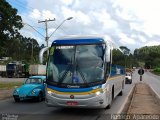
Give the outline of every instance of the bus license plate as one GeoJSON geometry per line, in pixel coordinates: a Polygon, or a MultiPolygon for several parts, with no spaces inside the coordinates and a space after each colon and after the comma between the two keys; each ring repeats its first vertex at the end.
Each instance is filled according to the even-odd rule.
{"type": "Polygon", "coordinates": [[[69,106],[74,106],[78,105],[78,102],[76,101],[68,101],[67,104],[69,106]]]}

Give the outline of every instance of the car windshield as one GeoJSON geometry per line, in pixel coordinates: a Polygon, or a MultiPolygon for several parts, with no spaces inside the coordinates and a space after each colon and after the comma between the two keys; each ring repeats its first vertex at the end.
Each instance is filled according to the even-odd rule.
{"type": "Polygon", "coordinates": [[[49,60],[47,70],[48,81],[51,81],[59,83],[70,84],[85,84],[94,82],[101,81],[104,79],[104,67],[103,63],[104,57],[104,52],[105,46],[102,44],[98,45],[87,45],[67,46],[55,46],[51,47],[50,52],[49,60]]]}
{"type": "Polygon", "coordinates": [[[25,83],[26,84],[41,84],[42,83],[42,79],[38,78],[28,78],[25,83]]]}

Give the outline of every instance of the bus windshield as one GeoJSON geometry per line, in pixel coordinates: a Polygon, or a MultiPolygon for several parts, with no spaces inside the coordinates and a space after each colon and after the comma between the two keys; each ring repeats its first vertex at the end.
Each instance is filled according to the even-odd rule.
{"type": "Polygon", "coordinates": [[[48,64],[47,69],[47,81],[49,81],[51,83],[58,83],[59,85],[64,84],[75,85],[79,85],[86,84],[86,85],[90,83],[99,82],[104,80],[104,57],[105,45],[101,44],[100,45],[95,44],[97,45],[80,45],[60,46],[53,46],[50,48],[50,52],[48,64]]]}

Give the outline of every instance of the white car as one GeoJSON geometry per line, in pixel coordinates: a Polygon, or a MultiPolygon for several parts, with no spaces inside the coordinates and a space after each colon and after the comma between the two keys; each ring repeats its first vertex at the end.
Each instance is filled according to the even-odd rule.
{"type": "Polygon", "coordinates": [[[125,79],[125,83],[127,84],[129,84],[127,83],[132,84],[132,74],[130,73],[126,73],[125,79]]]}

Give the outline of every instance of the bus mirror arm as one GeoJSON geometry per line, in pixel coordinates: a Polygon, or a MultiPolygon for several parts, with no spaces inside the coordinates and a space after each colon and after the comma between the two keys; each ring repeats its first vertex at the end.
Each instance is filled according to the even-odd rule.
{"type": "Polygon", "coordinates": [[[42,49],[41,48],[39,55],[39,60],[40,64],[43,64],[43,56],[44,52],[48,50],[50,47],[46,47],[42,49]]]}

